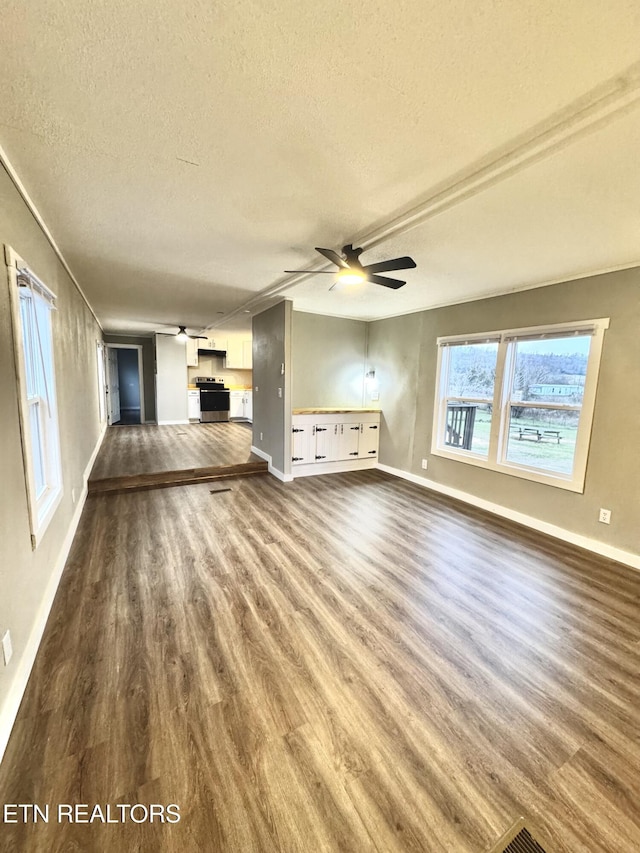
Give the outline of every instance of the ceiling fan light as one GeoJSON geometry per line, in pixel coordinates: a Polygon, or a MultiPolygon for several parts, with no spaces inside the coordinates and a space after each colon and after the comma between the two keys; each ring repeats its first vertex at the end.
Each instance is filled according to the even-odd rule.
{"type": "Polygon", "coordinates": [[[346,268],[341,270],[337,274],[337,281],[344,285],[354,285],[362,283],[366,281],[366,274],[352,268],[346,268]]]}
{"type": "Polygon", "coordinates": [[[186,343],[189,338],[187,334],[184,326],[180,326],[179,331],[176,335],[176,341],[180,343],[186,343]]]}

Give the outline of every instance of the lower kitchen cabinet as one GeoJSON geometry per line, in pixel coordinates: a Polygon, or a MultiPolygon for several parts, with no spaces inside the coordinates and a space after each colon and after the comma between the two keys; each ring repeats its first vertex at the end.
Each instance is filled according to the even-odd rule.
{"type": "Polygon", "coordinates": [[[199,421],[201,416],[200,399],[200,391],[189,389],[187,393],[188,397],[188,416],[189,420],[199,421]]]}
{"type": "Polygon", "coordinates": [[[253,420],[252,390],[239,390],[230,392],[230,419],[244,419],[249,421],[253,420]]]}
{"type": "Polygon", "coordinates": [[[294,477],[373,467],[377,461],[380,413],[376,411],[354,411],[349,412],[310,414],[294,414],[292,418],[292,472],[294,477]]]}

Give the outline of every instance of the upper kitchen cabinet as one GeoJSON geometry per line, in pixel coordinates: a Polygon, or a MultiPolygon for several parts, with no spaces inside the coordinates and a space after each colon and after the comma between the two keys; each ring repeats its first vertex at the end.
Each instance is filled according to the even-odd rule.
{"type": "Polygon", "coordinates": [[[227,342],[225,367],[228,369],[252,369],[252,339],[241,335],[233,335],[228,338],[227,342]]]}
{"type": "Polygon", "coordinates": [[[186,344],[186,358],[187,366],[192,367],[197,367],[199,362],[198,361],[198,354],[199,340],[189,339],[186,344]]]}

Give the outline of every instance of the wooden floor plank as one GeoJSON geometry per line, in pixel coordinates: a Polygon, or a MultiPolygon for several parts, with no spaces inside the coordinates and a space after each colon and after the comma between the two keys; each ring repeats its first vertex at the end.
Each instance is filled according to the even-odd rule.
{"type": "Polygon", "coordinates": [[[270,477],[227,480],[231,491],[213,496],[207,484],[95,497],[87,502],[0,773],[0,802],[179,803],[180,824],[102,825],[45,824],[1,826],[0,849],[20,851],[247,851],[344,851],[476,853],[490,848],[520,814],[531,814],[559,853],[640,850],[640,573],[539,535],[376,471],[307,478],[286,485],[270,477]]]}

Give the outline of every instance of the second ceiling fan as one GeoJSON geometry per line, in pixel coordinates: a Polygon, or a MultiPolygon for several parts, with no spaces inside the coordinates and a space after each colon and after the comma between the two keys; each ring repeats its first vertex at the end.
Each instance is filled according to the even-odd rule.
{"type": "MultiPolygon", "coordinates": [[[[367,282],[395,289],[405,286],[405,281],[380,275],[377,273],[416,268],[416,263],[411,257],[405,256],[363,266],[360,262],[359,258],[364,249],[354,248],[351,243],[342,247],[342,255],[331,249],[316,247],[316,251],[324,256],[338,267],[336,283],[330,288],[331,290],[339,284],[357,284],[363,282],[367,282]]],[[[285,270],[286,273],[326,274],[336,275],[335,271],[325,270],[285,270]]]]}

